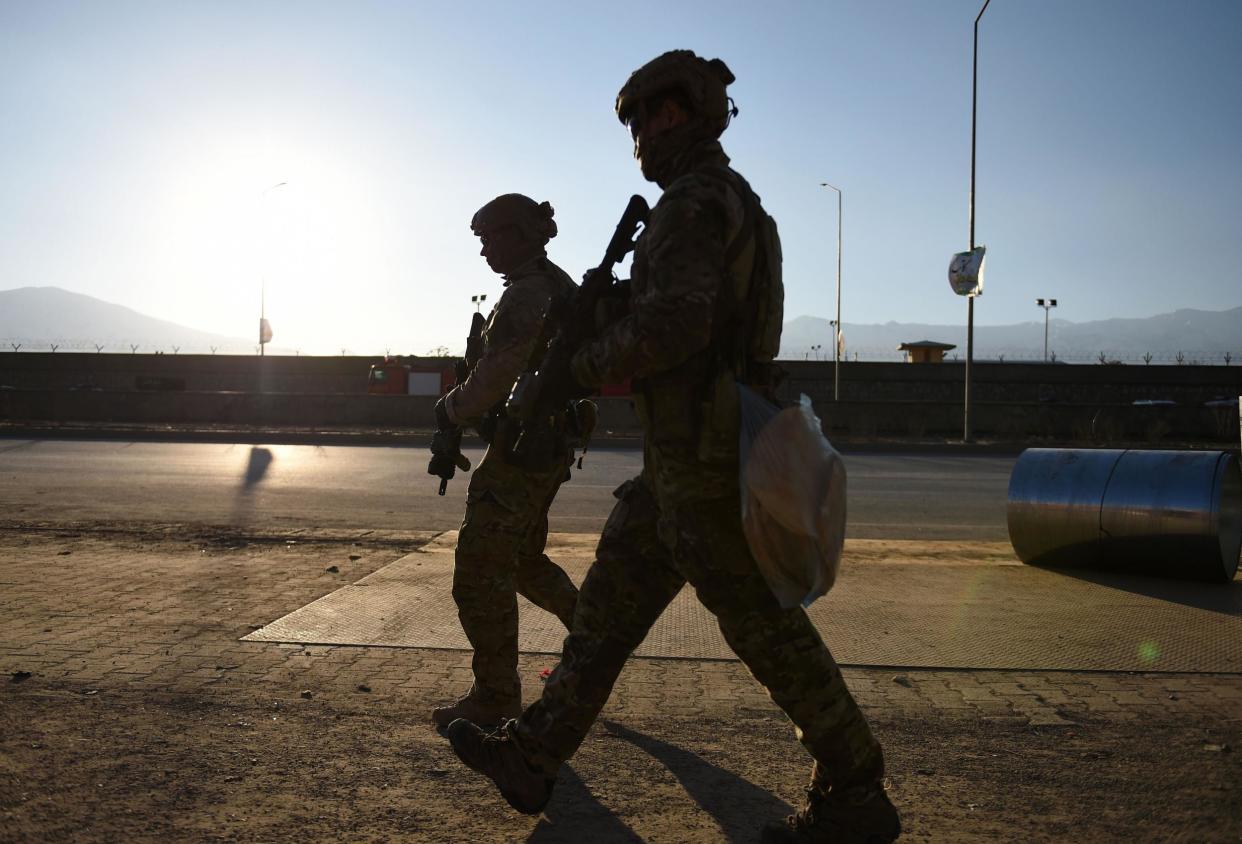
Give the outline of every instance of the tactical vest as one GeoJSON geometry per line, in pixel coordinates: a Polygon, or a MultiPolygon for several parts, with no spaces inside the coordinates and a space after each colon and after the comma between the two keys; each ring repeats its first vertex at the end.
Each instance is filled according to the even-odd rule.
{"type": "MultiPolygon", "coordinates": [[[[551,426],[542,426],[523,431],[517,420],[510,419],[505,410],[506,396],[488,414],[489,436],[484,438],[491,444],[495,441],[500,447],[507,463],[533,471],[542,471],[558,464],[565,464],[570,452],[570,433],[567,429],[577,420],[567,413],[559,413],[551,426]],[[526,437],[521,455],[513,450],[520,436],[526,437]]],[[[524,366],[523,373],[534,373],[541,364],[549,344],[570,316],[570,307],[578,287],[566,273],[545,258],[543,269],[548,277],[554,281],[538,337],[524,366]]]]}
{"type": "Polygon", "coordinates": [[[743,201],[743,221],[730,238],[725,252],[725,275],[715,300],[709,346],[671,372],[657,374],[635,382],[635,407],[651,442],[664,447],[692,450],[699,461],[710,463],[731,462],[737,457],[739,410],[737,384],[741,382],[771,399],[778,380],[778,369],[773,363],[779,348],[783,317],[782,253],[775,221],[766,213],[748,183],[732,169],[722,166],[699,169],[697,173],[726,181],[728,188],[743,201]]]}

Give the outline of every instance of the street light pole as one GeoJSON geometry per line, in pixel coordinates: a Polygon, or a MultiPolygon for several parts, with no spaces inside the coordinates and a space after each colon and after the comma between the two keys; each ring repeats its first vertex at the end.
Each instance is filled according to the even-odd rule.
{"type": "MultiPolygon", "coordinates": [[[[265,338],[266,321],[265,316],[265,270],[261,275],[261,305],[259,345],[261,358],[265,356],[265,346],[267,341],[265,338]]],[[[270,186],[261,192],[261,200],[266,198],[269,193],[288,184],[285,180],[270,186]]],[[[266,212],[266,204],[263,202],[263,211],[266,212]]]]}
{"type": "Polygon", "coordinates": [[[833,344],[834,364],[834,401],[839,401],[839,380],[841,317],[841,271],[842,249],[843,201],[842,190],[828,183],[821,183],[821,187],[826,187],[838,193],[838,228],[836,290],[836,319],[834,325],[834,340],[833,344]]]}
{"type": "Polygon", "coordinates": [[[1048,338],[1049,312],[1051,308],[1057,307],[1057,299],[1047,299],[1039,298],[1036,300],[1037,306],[1042,307],[1045,311],[1045,325],[1044,348],[1044,362],[1048,362],[1048,338]]]}
{"type": "MultiPolygon", "coordinates": [[[[975,198],[976,162],[977,87],[978,25],[981,18],[989,4],[990,0],[985,1],[974,22],[974,38],[972,74],[971,170],[971,176],[969,204],[969,249],[972,253],[975,248],[975,198]]],[[[968,323],[967,352],[964,381],[964,441],[970,443],[973,439],[970,410],[970,394],[973,353],[973,322],[975,293],[968,295],[968,323]]]]}

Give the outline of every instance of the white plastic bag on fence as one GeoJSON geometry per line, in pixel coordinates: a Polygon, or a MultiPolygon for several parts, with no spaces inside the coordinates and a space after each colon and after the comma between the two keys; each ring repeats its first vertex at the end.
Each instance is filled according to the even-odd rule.
{"type": "Polygon", "coordinates": [[[823,434],[821,423],[804,394],[796,405],[781,409],[740,384],[740,479],[743,528],[750,549],[764,577],[782,607],[808,606],[832,587],[838,573],[844,540],[846,512],[846,474],[842,459],[823,434]]]}

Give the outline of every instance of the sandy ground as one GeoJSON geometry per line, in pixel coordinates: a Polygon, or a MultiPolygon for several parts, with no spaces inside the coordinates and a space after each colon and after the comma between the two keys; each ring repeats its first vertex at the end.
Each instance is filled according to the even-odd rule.
{"type": "MultiPolygon", "coordinates": [[[[632,660],[602,719],[563,774],[544,817],[528,818],[510,811],[483,780],[460,765],[426,718],[430,707],[461,692],[468,681],[468,653],[389,648],[315,648],[238,642],[252,629],[389,563],[429,537],[233,533],[187,526],[0,525],[0,842],[590,841],[745,842],[797,801],[810,764],[785,720],[737,663],[667,660],[632,660]]],[[[1234,676],[1031,674],[847,668],[846,676],[887,749],[892,797],[903,813],[907,841],[1236,841],[1242,839],[1241,682],[1234,676]],[[1060,724],[1033,724],[1004,701],[1024,693],[1051,697],[1055,690],[1060,724]],[[944,689],[977,689],[960,705],[941,705],[944,689]]],[[[548,658],[522,657],[529,698],[548,658]]]]}

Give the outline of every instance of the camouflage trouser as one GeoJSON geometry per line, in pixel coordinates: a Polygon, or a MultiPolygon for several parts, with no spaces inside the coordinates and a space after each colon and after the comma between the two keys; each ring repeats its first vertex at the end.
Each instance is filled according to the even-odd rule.
{"type": "Polygon", "coordinates": [[[605,526],[594,562],[582,586],[572,632],[566,640],[561,663],[548,680],[541,699],[508,725],[509,734],[533,766],[550,776],[573,755],[607,699],[624,663],[687,580],[695,588],[699,600],[715,615],[725,640],[794,723],[798,737],[816,761],[814,777],[819,785],[847,786],[877,780],[883,773],[882,750],[845,685],[838,666],[802,609],[782,610],[768,588],[748,550],[742,530],[738,497],[678,505],[672,519],[663,520],[653,494],[640,477],[617,489],[618,502],[605,526]]]}
{"type": "Polygon", "coordinates": [[[566,478],[568,461],[546,470],[534,471],[520,469],[506,462],[499,450],[491,448],[474,471],[469,484],[466,510],[456,549],[453,592],[461,625],[473,648],[474,695],[498,706],[521,703],[517,662],[518,611],[515,592],[558,617],[568,627],[572,622],[578,592],[566,573],[544,554],[548,527],[547,515],[560,484],[566,478]]]}

